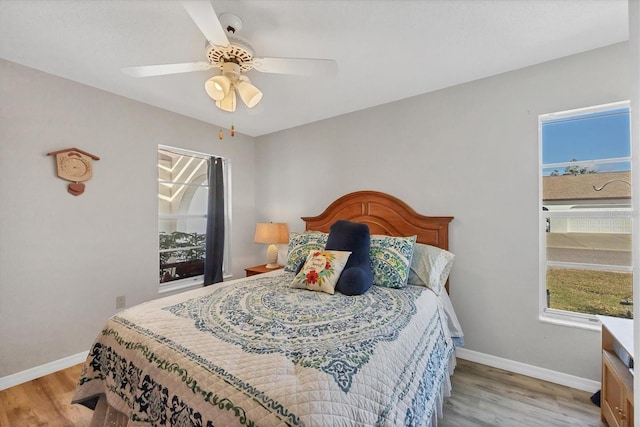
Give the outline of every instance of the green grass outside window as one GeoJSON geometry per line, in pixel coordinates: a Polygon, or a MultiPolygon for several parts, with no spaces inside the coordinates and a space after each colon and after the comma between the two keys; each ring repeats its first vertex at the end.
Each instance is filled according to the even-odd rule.
{"type": "Polygon", "coordinates": [[[632,272],[618,272],[557,268],[549,267],[547,271],[547,288],[549,292],[549,308],[582,313],[620,317],[627,317],[627,310],[632,311],[632,306],[621,305],[620,301],[632,301],[632,272]]]}

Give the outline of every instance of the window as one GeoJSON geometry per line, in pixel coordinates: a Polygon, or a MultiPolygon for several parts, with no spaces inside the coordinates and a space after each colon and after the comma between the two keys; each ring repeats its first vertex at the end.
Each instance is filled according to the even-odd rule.
{"type": "Polygon", "coordinates": [[[596,322],[595,315],[606,315],[618,317],[632,317],[631,201],[631,157],[629,104],[624,102],[539,116],[540,166],[540,315],[543,320],[584,324],[596,322]]]}
{"type": "MultiPolygon", "coordinates": [[[[208,171],[210,155],[202,154],[163,146],[158,148],[158,184],[159,256],[159,272],[160,292],[171,291],[203,283],[208,199],[208,171]]],[[[229,231],[229,161],[223,161],[223,167],[225,194],[225,254],[228,253],[229,231]]],[[[223,262],[223,275],[229,275],[230,269],[226,255],[223,262]]]]}

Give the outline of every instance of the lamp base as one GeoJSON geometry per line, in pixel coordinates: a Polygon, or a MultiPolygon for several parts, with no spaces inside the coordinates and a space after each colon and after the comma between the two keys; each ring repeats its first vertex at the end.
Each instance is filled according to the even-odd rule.
{"type": "Polygon", "coordinates": [[[278,262],[277,264],[278,254],[278,250],[276,245],[274,244],[270,244],[267,249],[267,264],[264,266],[269,269],[273,269],[279,267],[278,262]]]}

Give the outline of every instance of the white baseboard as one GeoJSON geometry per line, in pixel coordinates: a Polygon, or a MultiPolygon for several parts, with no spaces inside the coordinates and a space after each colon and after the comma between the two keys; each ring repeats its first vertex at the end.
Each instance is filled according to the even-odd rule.
{"type": "Polygon", "coordinates": [[[600,382],[579,377],[535,366],[474,351],[463,348],[456,348],[456,356],[459,358],[501,369],[557,384],[593,393],[597,391],[602,387],[600,382]]]}
{"type": "Polygon", "coordinates": [[[84,362],[88,356],[88,351],[70,356],[39,366],[33,368],[0,378],[0,391],[35,379],[84,362]]]}

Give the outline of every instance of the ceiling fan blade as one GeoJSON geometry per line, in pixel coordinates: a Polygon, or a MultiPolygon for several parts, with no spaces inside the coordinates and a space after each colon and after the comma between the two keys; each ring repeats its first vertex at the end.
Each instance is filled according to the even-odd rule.
{"type": "Polygon", "coordinates": [[[219,46],[226,46],[230,44],[225,31],[222,27],[214,9],[209,0],[204,1],[200,0],[183,0],[182,5],[195,23],[206,38],[211,44],[219,46]]]}
{"type": "Polygon", "coordinates": [[[164,75],[198,71],[204,71],[216,67],[213,65],[204,61],[198,62],[156,65],[138,66],[123,68],[121,69],[124,73],[134,77],[143,77],[164,75]]]}
{"type": "Polygon", "coordinates": [[[254,69],[261,72],[270,73],[302,75],[312,76],[321,75],[335,75],[338,71],[338,67],[335,60],[327,59],[293,58],[255,57],[254,60],[254,69]]]}

